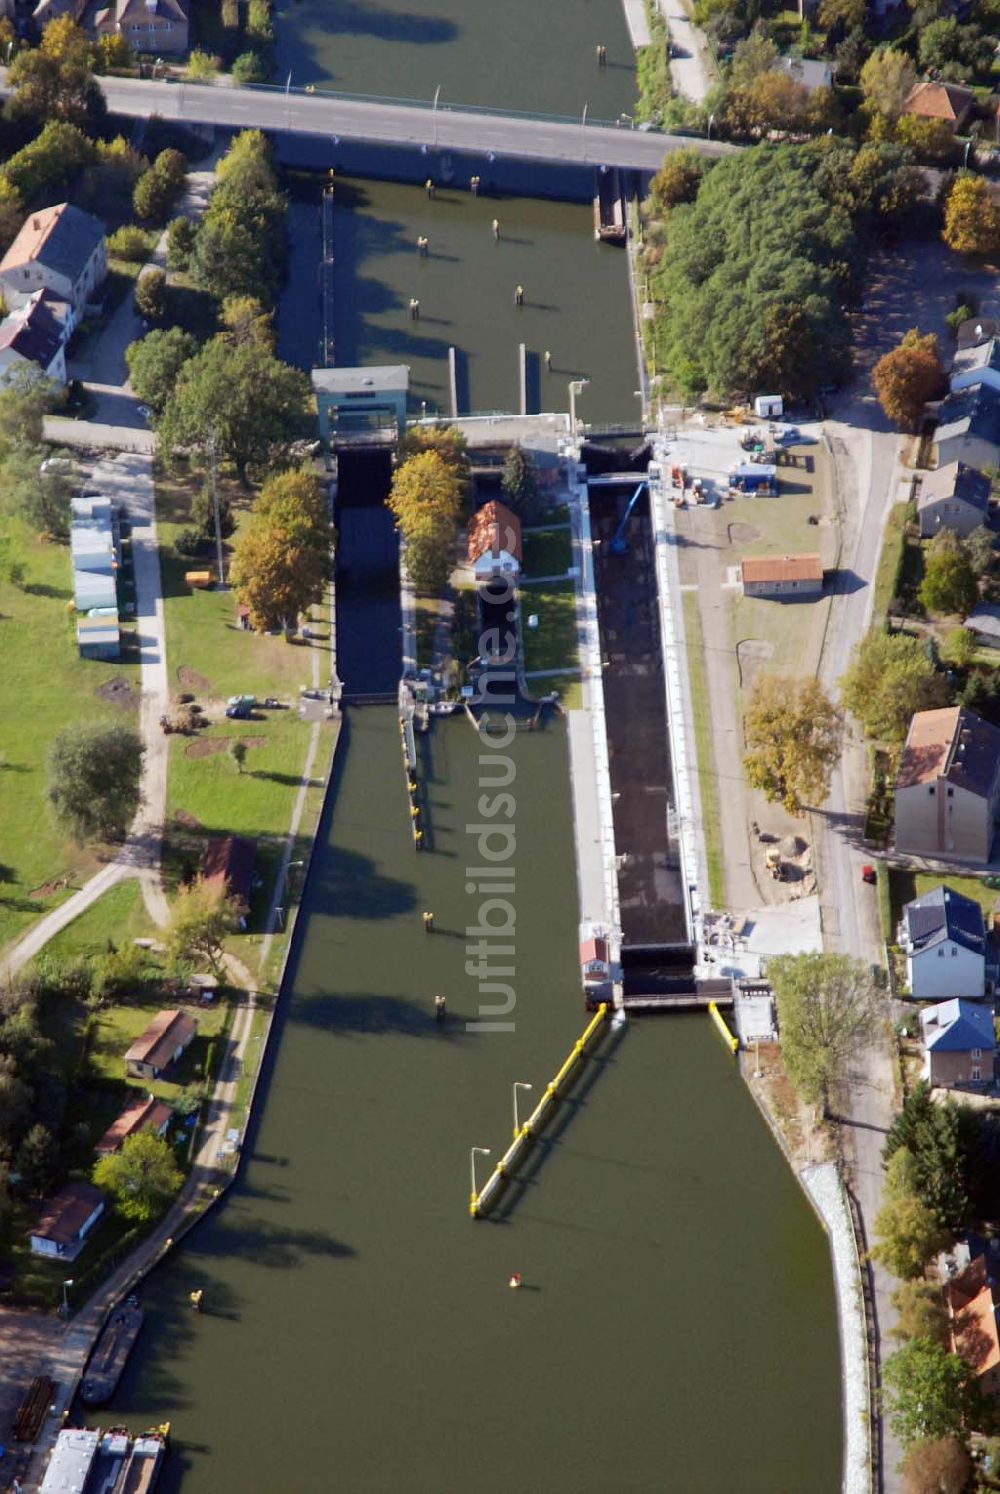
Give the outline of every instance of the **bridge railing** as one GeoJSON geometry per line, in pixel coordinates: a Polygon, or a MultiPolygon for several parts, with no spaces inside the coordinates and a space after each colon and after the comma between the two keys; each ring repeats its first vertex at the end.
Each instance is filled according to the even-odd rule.
{"type": "MultiPolygon", "coordinates": [[[[679,127],[664,131],[648,124],[637,126],[632,116],[624,111],[614,120],[591,117],[583,107],[578,115],[555,114],[470,103],[419,98],[393,97],[343,91],[324,87],[272,83],[240,84],[238,92],[251,92],[300,99],[308,98],[326,101],[421,109],[432,115],[436,113],[460,113],[524,121],[600,129],[639,129],[643,132],[662,137],[681,136],[701,139],[703,132],[679,127]]],[[[183,88],[220,86],[212,79],[189,81],[184,79],[183,88]]]]}

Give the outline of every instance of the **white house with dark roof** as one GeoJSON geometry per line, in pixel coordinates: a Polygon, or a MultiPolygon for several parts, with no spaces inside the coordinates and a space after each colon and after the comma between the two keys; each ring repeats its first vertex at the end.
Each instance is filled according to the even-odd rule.
{"type": "Polygon", "coordinates": [[[13,369],[33,365],[49,378],[63,384],[67,381],[65,349],[75,323],[71,306],[46,288],[37,292],[0,322],[0,381],[5,381],[13,369]]]}
{"type": "Polygon", "coordinates": [[[926,856],[949,858],[981,866],[989,862],[1000,801],[1000,730],[963,707],[949,707],[914,714],[900,760],[895,783],[895,843],[897,852],[926,856]]]}
{"type": "Polygon", "coordinates": [[[98,219],[67,202],[30,213],[0,263],[0,290],[8,307],[14,309],[22,306],[39,290],[46,289],[71,306],[75,321],[79,321],[107,274],[107,268],[104,226],[98,219]]]}
{"type": "Polygon", "coordinates": [[[982,469],[1000,465],[1000,393],[981,379],[944,399],[938,409],[938,424],[934,433],[935,465],[940,468],[960,461],[973,468],[982,469]]]}
{"type": "Polygon", "coordinates": [[[985,647],[1000,648],[1000,607],[996,604],[982,603],[965,619],[963,625],[973,636],[978,644],[985,647]]]}
{"type": "Polygon", "coordinates": [[[935,1001],[955,997],[980,999],[985,995],[987,945],[985,923],[981,906],[976,901],[942,885],[934,888],[904,906],[898,933],[898,941],[906,956],[908,986],[914,999],[935,1001]]]}
{"type": "Polygon", "coordinates": [[[922,1077],[934,1086],[944,1087],[993,1084],[996,1050],[992,1010],[988,1005],[957,998],[927,1008],[920,1013],[921,1033],[925,1049],[925,1057],[922,1077]]]}
{"type": "Polygon", "coordinates": [[[922,474],[917,502],[921,538],[931,538],[943,529],[949,529],[963,538],[988,520],[990,508],[991,482],[983,472],[958,461],[922,474]]]}

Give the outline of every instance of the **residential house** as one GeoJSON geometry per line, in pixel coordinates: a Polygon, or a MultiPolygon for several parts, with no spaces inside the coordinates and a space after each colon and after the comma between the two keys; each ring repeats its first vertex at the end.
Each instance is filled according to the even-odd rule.
{"type": "Polygon", "coordinates": [[[65,350],[73,327],[72,307],[47,288],[38,291],[0,322],[0,381],[5,381],[13,368],[34,365],[47,377],[64,385],[67,379],[65,350]]]}
{"type": "Polygon", "coordinates": [[[1000,333],[1000,324],[994,319],[976,316],[969,318],[961,323],[956,334],[956,348],[960,352],[977,346],[985,341],[989,341],[1000,333]]]}
{"type": "Polygon", "coordinates": [[[468,559],[478,583],[498,576],[507,576],[515,579],[519,576],[523,560],[522,528],[519,518],[501,502],[490,500],[473,515],[468,528],[468,559]]]}
{"type": "Polygon", "coordinates": [[[988,521],[990,510],[991,482],[985,474],[958,461],[922,474],[917,504],[918,516],[921,538],[931,538],[943,529],[949,529],[963,538],[988,521]]]}
{"type": "Polygon", "coordinates": [[[43,1206],[39,1220],[29,1233],[31,1253],[71,1262],[80,1254],[90,1231],[104,1213],[105,1203],[103,1195],[89,1183],[81,1181],[69,1184],[43,1206]]]}
{"type": "Polygon", "coordinates": [[[1000,797],[1000,730],[961,706],[916,713],[911,722],[897,772],[895,788],[896,850],[901,853],[947,857],[979,865],[989,862],[1000,797]]]}
{"type": "Polygon", "coordinates": [[[228,896],[236,900],[241,911],[240,926],[245,929],[250,905],[257,848],[256,840],[238,836],[229,836],[210,839],[204,853],[202,865],[203,882],[207,885],[219,885],[224,887],[228,896]]]}
{"type": "Polygon", "coordinates": [[[938,409],[938,424],[934,434],[935,465],[941,468],[960,461],[973,468],[983,469],[1000,465],[1000,394],[981,381],[943,399],[938,409]]]}
{"type": "Polygon", "coordinates": [[[982,603],[966,618],[963,625],[973,636],[977,644],[984,647],[1000,648],[1000,607],[995,604],[982,603]]]}
{"type": "Polygon", "coordinates": [[[741,581],[744,596],[768,599],[789,600],[808,599],[822,594],[824,579],[824,569],[819,553],[803,553],[779,557],[763,556],[742,558],[741,563],[741,581]]]}
{"type": "Polygon", "coordinates": [[[925,1052],[922,1077],[935,1087],[988,1086],[993,1085],[996,1051],[992,1010],[989,1004],[955,998],[926,1008],[920,1012],[921,1034],[925,1052]]]}
{"type": "Polygon", "coordinates": [[[166,1133],[173,1113],[169,1105],[150,1095],[145,1098],[138,1096],[130,1100],[96,1145],[94,1150],[98,1156],[110,1155],[118,1152],[127,1139],[147,1129],[160,1138],[166,1133]]]}
{"type": "Polygon", "coordinates": [[[985,1255],[978,1255],[962,1273],[946,1283],[944,1290],[950,1325],[950,1351],[961,1356],[975,1371],[980,1388],[986,1396],[995,1395],[1000,1389],[1000,1331],[997,1320],[997,1309],[1000,1304],[1000,1296],[992,1267],[985,1255]]]}
{"type": "Polygon", "coordinates": [[[195,1036],[197,1029],[197,1021],[179,1009],[161,1010],[141,1035],[134,1041],[125,1054],[126,1073],[133,1076],[156,1080],[174,1063],[180,1058],[195,1036]]]}
{"type": "Polygon", "coordinates": [[[98,9],[94,17],[94,28],[101,35],[121,35],[134,52],[162,56],[181,56],[189,49],[189,7],[185,0],[116,0],[113,5],[98,9]]]}
{"type": "Polygon", "coordinates": [[[981,998],[985,995],[987,946],[985,921],[980,903],[941,884],[903,906],[898,938],[907,960],[907,984],[915,1000],[939,1000],[952,997],[981,998]]]}
{"type": "Polygon", "coordinates": [[[921,118],[943,121],[955,133],[960,133],[970,114],[974,101],[972,90],[957,84],[933,80],[926,80],[915,85],[903,103],[903,112],[921,118]]]}
{"type": "MultiPolygon", "coordinates": [[[[981,335],[968,345],[959,347],[955,354],[949,379],[949,386],[952,393],[957,393],[979,382],[1000,393],[1000,337],[981,335]]],[[[981,322],[974,326],[983,326],[981,322]]]]}
{"type": "Polygon", "coordinates": [[[98,219],[66,202],[30,213],[0,263],[0,290],[8,307],[16,310],[41,289],[48,289],[72,308],[73,325],[79,322],[107,274],[105,231],[98,219]]]}

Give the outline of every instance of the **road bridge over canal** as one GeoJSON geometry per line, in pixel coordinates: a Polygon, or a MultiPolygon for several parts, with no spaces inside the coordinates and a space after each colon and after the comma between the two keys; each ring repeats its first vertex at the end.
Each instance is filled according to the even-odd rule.
{"type": "MultiPolygon", "coordinates": [[[[224,85],[103,77],[98,79],[111,113],[139,118],[153,115],[191,125],[209,124],[231,128],[255,128],[385,146],[428,148],[509,159],[575,166],[605,166],[644,171],[656,171],[668,151],[687,148],[717,158],[737,148],[723,142],[565,118],[444,105],[270,87],[232,87],[224,85]]],[[[0,87],[5,87],[5,72],[0,72],[0,87]]]]}

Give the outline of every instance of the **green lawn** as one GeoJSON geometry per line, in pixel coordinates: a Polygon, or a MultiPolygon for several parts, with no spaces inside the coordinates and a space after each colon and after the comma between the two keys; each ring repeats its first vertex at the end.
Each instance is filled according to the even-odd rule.
{"type": "Polygon", "coordinates": [[[887,519],[874,584],[873,609],[873,623],[885,617],[892,599],[901,567],[908,509],[908,505],[897,503],[892,506],[887,519]]]}
{"type": "Polygon", "coordinates": [[[1,948],[90,876],[98,864],[93,853],[76,847],[56,829],[48,814],[45,796],[45,756],[54,736],[71,722],[111,720],[135,724],[140,674],[135,659],[109,664],[79,659],[71,611],[72,593],[68,547],[43,543],[16,519],[1,519],[0,528],[0,656],[2,660],[5,709],[0,715],[0,934],[1,948]],[[97,693],[113,679],[126,680],[133,693],[127,706],[111,704],[97,693]],[[20,588],[9,583],[6,566],[15,558],[25,566],[25,580],[20,588]]]}
{"type": "Polygon", "coordinates": [[[210,1007],[185,1007],[198,1021],[198,1033],[170,1074],[169,1080],[134,1079],[126,1076],[123,1059],[128,1047],[146,1028],[160,1010],[177,1004],[176,999],[158,989],[131,1002],[118,1002],[103,1009],[98,1015],[91,1052],[91,1062],[95,1075],[100,1079],[127,1084],[141,1091],[169,1100],[176,1099],[182,1089],[197,1082],[203,1075],[209,1047],[225,1028],[228,1002],[220,998],[210,1007]]]}
{"type": "Polygon", "coordinates": [[[691,697],[704,837],[711,903],[716,908],[725,908],[725,876],[721,840],[719,795],[714,761],[710,712],[704,669],[703,641],[697,596],[692,593],[684,593],[683,604],[689,681],[691,697]]]}
{"type": "Polygon", "coordinates": [[[60,961],[107,950],[109,938],[118,947],[138,938],[154,937],[157,932],[146,912],[140,883],[137,878],[130,878],[115,885],[45,946],[46,955],[60,961]]]}
{"type": "Polygon", "coordinates": [[[416,596],[415,603],[416,659],[418,668],[430,668],[433,660],[433,645],[440,600],[436,597],[416,596]]]}
{"type": "Polygon", "coordinates": [[[572,562],[572,534],[569,528],[532,531],[523,536],[524,559],[523,564],[525,577],[553,575],[564,575],[572,562]]]}
{"type": "MultiPolygon", "coordinates": [[[[572,580],[525,590],[521,595],[521,628],[524,653],[525,672],[579,667],[575,587],[572,580]],[[538,615],[538,625],[534,629],[528,625],[528,617],[538,615]]],[[[552,683],[558,685],[558,677],[552,683]]]]}

